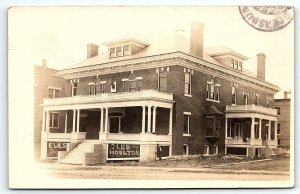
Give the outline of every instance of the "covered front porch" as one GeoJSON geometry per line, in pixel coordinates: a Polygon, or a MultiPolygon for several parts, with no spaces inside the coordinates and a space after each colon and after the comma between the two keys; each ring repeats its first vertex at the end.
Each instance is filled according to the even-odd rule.
{"type": "Polygon", "coordinates": [[[259,106],[253,105],[234,105],[230,106],[226,106],[225,125],[225,153],[227,154],[229,150],[235,153],[236,148],[250,148],[248,147],[256,148],[260,148],[264,147],[275,148],[277,147],[277,113],[275,109],[267,108],[259,106]]]}
{"type": "MultiPolygon", "coordinates": [[[[147,91],[102,94],[93,96],[79,96],[57,99],[44,99],[42,131],[42,141],[50,142],[82,142],[86,140],[94,140],[106,144],[110,143],[129,144],[158,144],[171,146],[172,139],[173,95],[152,90],[147,91]]],[[[42,147],[46,145],[42,143],[42,147]]]]}

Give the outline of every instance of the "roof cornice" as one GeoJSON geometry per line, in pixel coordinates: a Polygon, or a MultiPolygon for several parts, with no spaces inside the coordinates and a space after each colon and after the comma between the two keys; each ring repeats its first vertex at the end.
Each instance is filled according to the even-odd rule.
{"type": "Polygon", "coordinates": [[[178,51],[177,52],[167,53],[156,55],[141,57],[132,59],[128,59],[117,61],[98,64],[93,65],[62,70],[58,72],[61,75],[66,79],[78,78],[106,74],[123,72],[124,71],[137,70],[153,68],[165,66],[179,65],[183,66],[216,76],[245,85],[250,85],[253,87],[258,87],[263,90],[267,90],[270,92],[275,93],[279,91],[279,87],[267,82],[251,76],[244,74],[237,70],[231,68],[224,65],[220,65],[212,63],[185,53],[178,51]],[[166,61],[167,59],[168,63],[161,63],[161,61],[166,61]],[[179,64],[175,59],[180,60],[179,64]]]}

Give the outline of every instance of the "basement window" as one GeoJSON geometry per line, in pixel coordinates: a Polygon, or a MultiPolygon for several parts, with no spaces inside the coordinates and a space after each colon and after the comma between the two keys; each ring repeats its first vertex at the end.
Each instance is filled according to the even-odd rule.
{"type": "Polygon", "coordinates": [[[183,155],[189,155],[189,145],[188,144],[184,144],[183,147],[183,155]]]}

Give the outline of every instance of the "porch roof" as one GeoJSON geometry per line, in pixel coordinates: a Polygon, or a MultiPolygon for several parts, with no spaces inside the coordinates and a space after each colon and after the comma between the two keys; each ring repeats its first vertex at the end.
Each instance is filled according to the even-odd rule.
{"type": "Polygon", "coordinates": [[[251,117],[254,115],[264,118],[272,119],[273,120],[277,120],[277,111],[276,109],[259,106],[252,104],[250,105],[226,105],[226,108],[225,113],[228,118],[234,117],[239,118],[247,117],[251,117]]]}
{"type": "Polygon", "coordinates": [[[154,90],[141,90],[143,91],[129,92],[110,93],[106,93],[95,95],[91,95],[77,96],[60,98],[48,99],[50,98],[44,99],[43,107],[47,110],[60,110],[77,109],[111,107],[119,107],[142,106],[156,106],[168,108],[171,108],[174,102],[172,93],[167,93],[161,92],[154,90]]]}

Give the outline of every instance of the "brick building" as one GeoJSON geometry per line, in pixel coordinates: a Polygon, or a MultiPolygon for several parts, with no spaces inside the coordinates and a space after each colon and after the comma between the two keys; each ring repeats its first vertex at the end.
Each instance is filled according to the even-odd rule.
{"type": "Polygon", "coordinates": [[[34,119],[35,117],[34,124],[34,157],[38,159],[39,157],[40,159],[41,139],[42,117],[42,112],[43,108],[42,106],[44,97],[45,98],[54,98],[63,97],[67,96],[63,92],[62,88],[65,88],[64,83],[65,85],[65,81],[61,76],[57,75],[57,70],[49,68],[46,65],[46,60],[42,60],[42,64],[40,65],[35,65],[34,74],[35,75],[34,80],[34,92],[35,90],[34,99],[35,97],[34,104],[34,119]]]}
{"type": "Polygon", "coordinates": [[[60,91],[65,94],[64,98],[44,99],[43,106],[41,134],[41,158],[58,157],[60,162],[79,164],[93,164],[110,160],[156,160],[158,150],[162,157],[205,154],[209,155],[216,154],[257,155],[277,146],[277,116],[274,107],[274,94],[278,91],[278,87],[265,80],[265,55],[261,53],[257,55],[257,77],[243,69],[243,62],[248,58],[233,50],[226,47],[203,48],[203,24],[195,21],[191,26],[191,34],[189,40],[180,33],[158,34],[144,38],[134,34],[128,34],[122,37],[103,43],[108,52],[98,53],[99,46],[95,44],[87,44],[87,59],[57,73],[66,81],[60,91]]]}
{"type": "Polygon", "coordinates": [[[278,128],[277,126],[278,134],[278,147],[285,148],[290,148],[290,102],[291,104],[290,100],[291,100],[288,95],[290,92],[285,91],[284,94],[284,98],[282,99],[276,99],[274,100],[275,104],[275,109],[277,109],[278,119],[278,128]]]}

